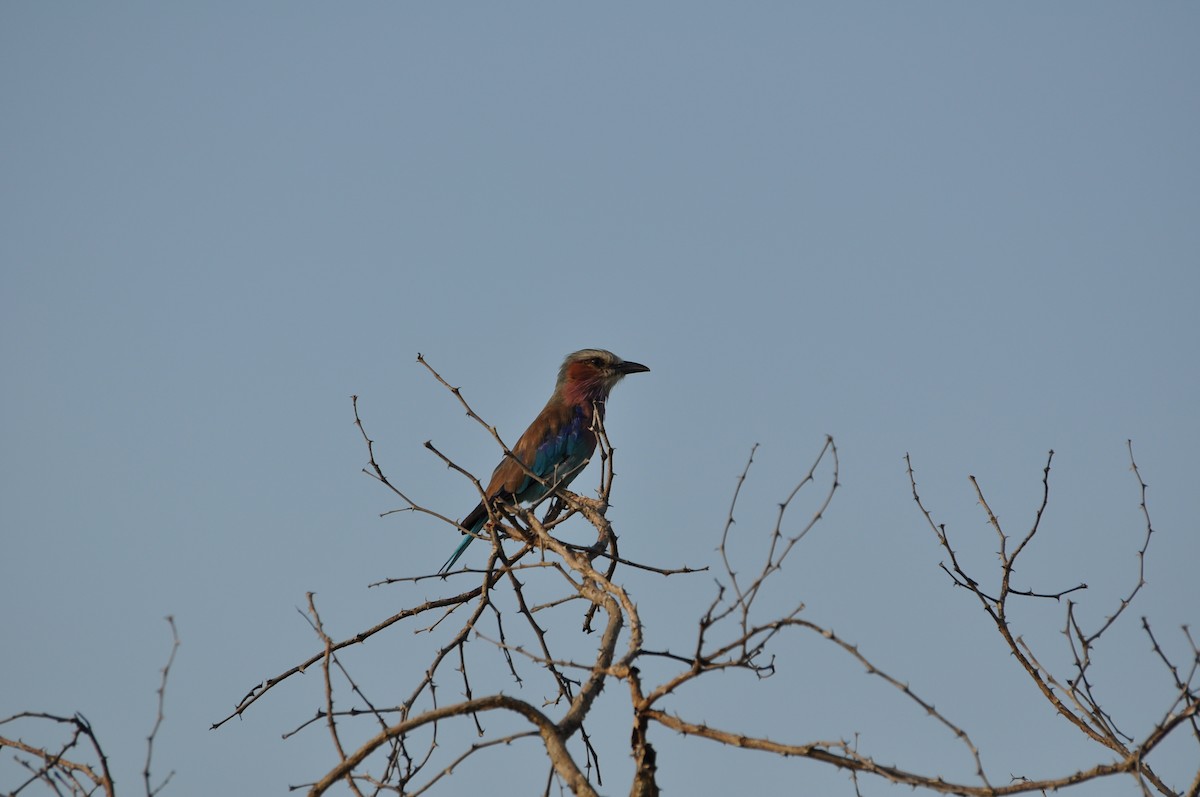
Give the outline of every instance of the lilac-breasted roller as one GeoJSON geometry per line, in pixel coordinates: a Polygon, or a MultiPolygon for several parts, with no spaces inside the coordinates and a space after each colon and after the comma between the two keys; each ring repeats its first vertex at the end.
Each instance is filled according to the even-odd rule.
{"type": "MultiPolygon", "coordinates": [[[[650,371],[647,366],[634,362],[624,361],[611,352],[600,349],[584,349],[568,355],[560,368],[554,390],[546,405],[513,447],[511,454],[542,481],[531,478],[518,462],[507,455],[495,469],[486,490],[486,501],[533,502],[541,498],[554,486],[567,486],[586,465],[598,443],[593,427],[594,412],[603,420],[605,403],[612,388],[627,374],[650,371]]],[[[452,567],[488,521],[488,507],[481,501],[460,523],[469,532],[439,572],[444,574],[452,567]]]]}

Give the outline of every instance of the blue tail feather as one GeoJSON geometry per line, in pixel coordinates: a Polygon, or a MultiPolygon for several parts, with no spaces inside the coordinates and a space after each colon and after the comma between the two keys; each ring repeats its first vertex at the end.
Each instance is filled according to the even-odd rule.
{"type": "Polygon", "coordinates": [[[475,539],[473,535],[466,534],[451,556],[441,568],[438,572],[442,575],[445,575],[465,551],[469,544],[475,539]]]}

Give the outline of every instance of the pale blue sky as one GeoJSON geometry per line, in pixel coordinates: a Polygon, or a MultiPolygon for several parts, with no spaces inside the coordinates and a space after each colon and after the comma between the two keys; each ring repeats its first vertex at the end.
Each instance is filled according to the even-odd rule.
{"type": "MultiPolygon", "coordinates": [[[[319,706],[317,679],[288,684],[224,730],[208,731],[251,686],[313,653],[316,641],[295,610],[315,590],[334,636],[348,636],[443,586],[368,591],[368,582],[437,569],[456,542],[447,528],[413,515],[378,516],[399,504],[368,478],[348,396],[355,392],[387,472],[423,502],[455,517],[470,510],[473,490],[420,447],[427,438],[481,475],[490,471],[498,451],[416,363],[420,351],[512,440],[543,404],[563,354],[596,345],[652,367],[617,389],[608,417],[620,465],[612,513],[626,556],[659,564],[711,565],[730,494],[752,443],[762,443],[738,520],[742,534],[763,530],[828,433],[839,443],[844,489],[787,572],[789,594],[971,732],[995,781],[1109,760],[1055,717],[1015,669],[979,609],[937,569],[942,557],[910,498],[902,456],[912,453],[924,498],[983,575],[996,548],[966,477],[974,473],[1014,534],[1033,519],[1047,450],[1055,449],[1051,511],[1019,577],[1045,591],[1088,581],[1082,616],[1101,620],[1133,584],[1143,531],[1124,441],[1132,437],[1155,524],[1144,592],[1098,654],[1097,684],[1137,737],[1167,708],[1171,689],[1137,624],[1144,613],[1178,660],[1186,656],[1178,625],[1200,621],[1195,505],[1200,439],[1200,47],[1200,7],[1193,3],[332,4],[9,3],[0,8],[0,425],[0,604],[3,608],[0,715],[23,709],[86,713],[106,742],[123,792],[136,792],[172,613],[182,637],[155,769],[178,771],[166,794],[275,794],[323,774],[333,756],[324,730],[279,740],[319,706]]],[[[679,713],[794,742],[853,736],[884,761],[969,779],[970,762],[950,736],[822,644],[801,637],[785,643],[774,680],[725,675],[671,705],[679,713]]],[[[854,793],[845,777],[818,765],[732,751],[656,729],[662,787],[670,794],[729,793],[746,780],[765,794],[854,793]]],[[[664,581],[632,573],[628,582],[663,645],[677,643],[710,592],[709,576],[664,581]]],[[[534,750],[512,748],[466,769],[445,794],[503,780],[514,794],[540,789],[545,769],[534,750]]],[[[613,689],[592,732],[616,739],[603,752],[609,793],[626,791],[628,719],[613,689]]],[[[427,640],[402,629],[352,661],[364,672],[424,664],[427,640]]],[[[1019,617],[1047,659],[1062,665],[1062,606],[1023,605],[1019,617]]],[[[1193,772],[1194,745],[1162,750],[1159,771],[1181,789],[1193,772]]],[[[1077,791],[1091,796],[1135,793],[1127,778],[1077,791]]],[[[15,777],[6,756],[0,788],[15,777]]]]}

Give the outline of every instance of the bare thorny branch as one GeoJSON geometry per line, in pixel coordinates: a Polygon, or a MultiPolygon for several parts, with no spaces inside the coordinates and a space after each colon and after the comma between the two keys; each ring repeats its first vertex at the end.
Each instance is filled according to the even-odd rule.
{"type": "MultiPolygon", "coordinates": [[[[56,746],[30,744],[20,739],[0,735],[0,750],[11,748],[18,752],[13,758],[28,774],[27,780],[7,789],[6,797],[15,797],[37,783],[58,795],[92,795],[98,793],[111,797],[117,793],[108,758],[91,723],[80,712],[69,717],[43,712],[25,711],[0,719],[0,726],[12,724],[47,723],[64,727],[68,732],[67,739],[56,746]],[[84,761],[78,756],[93,757],[95,761],[84,761]]],[[[155,786],[151,775],[155,741],[165,718],[164,712],[166,687],[180,642],[173,616],[166,619],[171,631],[172,646],[165,665],[162,669],[160,683],[156,692],[157,704],[155,720],[147,739],[146,756],[142,773],[146,797],[157,797],[172,779],[174,772],[170,772],[155,786]]]]}
{"type": "MultiPolygon", "coordinates": [[[[999,537],[1000,577],[998,591],[989,592],[965,570],[949,540],[945,526],[936,523],[919,496],[910,457],[905,456],[913,498],[949,558],[950,565],[941,565],[956,585],[974,594],[1014,657],[1043,696],[1065,720],[1089,738],[1118,756],[1118,762],[1092,771],[1091,777],[1127,772],[1137,778],[1142,793],[1176,794],[1153,770],[1145,758],[1181,723],[1187,722],[1200,742],[1196,716],[1200,706],[1194,684],[1199,657],[1189,635],[1194,660],[1185,679],[1157,644],[1148,622],[1143,617],[1143,627],[1155,650],[1173,676],[1179,694],[1160,722],[1136,745],[1133,738],[1119,731],[1097,696],[1088,675],[1094,644],[1110,629],[1145,584],[1144,562],[1153,530],[1146,502],[1146,485],[1134,460],[1131,441],[1127,441],[1130,467],[1139,485],[1141,510],[1145,523],[1145,538],[1139,551],[1137,580],[1129,594],[1121,600],[1117,609],[1093,633],[1084,632],[1076,618],[1076,602],[1067,600],[1065,629],[1074,668],[1065,678],[1042,666],[1030,645],[1013,630],[1008,613],[1011,596],[1060,600],[1066,595],[1087,588],[1086,583],[1054,592],[1015,589],[1010,585],[1017,559],[1039,531],[1049,496],[1049,479],[1054,452],[1050,451],[1043,472],[1043,496],[1031,527],[1010,554],[1008,548],[1009,538],[986,499],[982,488],[973,475],[969,478],[990,525],[999,537]]],[[[1086,773],[1075,773],[1074,780],[1060,780],[1048,787],[1055,788],[1075,782],[1086,773]]]]}
{"type": "MultiPolygon", "coordinates": [[[[305,789],[318,796],[340,781],[356,794],[424,794],[484,751],[539,740],[548,765],[543,794],[558,786],[577,795],[594,795],[602,785],[600,753],[612,743],[597,744],[584,725],[606,684],[624,682],[633,719],[631,795],[658,795],[658,753],[650,741],[656,727],[722,744],[824,763],[848,771],[857,795],[861,774],[935,792],[982,796],[1045,792],[1115,774],[1132,773],[1145,788],[1172,795],[1145,760],[1176,727],[1186,725],[1200,743],[1197,713],[1197,659],[1180,668],[1163,652],[1145,620],[1145,630],[1178,690],[1178,699],[1138,745],[1119,735],[1086,678],[1094,643],[1119,617],[1143,585],[1141,570],[1151,531],[1143,481],[1130,460],[1141,487],[1147,534],[1139,556],[1139,582],[1101,628],[1088,635],[1078,627],[1068,599],[1068,623],[1076,671],[1066,680],[1047,671],[1013,628],[1006,609],[1011,599],[1062,599],[1087,585],[1047,591],[1014,586],[1015,565],[1039,530],[1049,499],[1050,459],[1044,469],[1042,499],[1031,528],[1013,546],[974,478],[970,480],[999,540],[999,576],[990,590],[962,566],[943,526],[935,523],[918,496],[911,461],[906,459],[914,499],[950,559],[943,567],[955,586],[974,594],[1026,674],[1063,717],[1118,758],[1054,778],[993,783],[968,732],[853,644],[803,614],[803,602],[772,608],[765,597],[795,547],[824,517],[839,486],[838,449],[828,436],[812,464],[778,507],[775,523],[748,571],[737,569],[754,538],[735,532],[734,514],[758,446],[738,478],[718,549],[719,571],[712,600],[698,614],[694,639],[684,651],[648,648],[637,604],[618,578],[624,567],[673,577],[698,572],[697,568],[647,565],[622,558],[607,512],[615,478],[615,451],[598,423],[600,470],[597,498],[587,498],[555,484],[547,485],[546,511],[498,502],[490,506],[485,538],[492,544],[484,568],[456,570],[450,578],[472,578],[473,586],[455,594],[427,599],[352,636],[335,642],[322,623],[310,594],[307,615],[322,648],[299,664],[255,686],[217,727],[242,714],[275,686],[321,662],[324,699],[315,716],[295,730],[320,722],[330,733],[336,763],[305,789]],[[958,783],[877,760],[859,749],[858,740],[781,742],[688,718],[681,687],[719,671],[739,670],[765,679],[775,673],[774,645],[783,634],[808,633],[833,645],[961,742],[974,767],[977,782],[958,783]],[[389,704],[369,699],[343,657],[352,649],[411,621],[414,633],[429,635],[428,665],[412,684],[388,683],[389,704]],[[597,532],[595,543],[582,547],[559,538],[559,526],[578,514],[597,532]],[[807,520],[793,528],[789,513],[805,490],[826,479],[828,487],[815,496],[807,520]],[[585,635],[597,624],[600,636],[569,635],[562,613],[580,604],[585,635]],[[506,677],[519,692],[543,690],[540,705],[506,693],[491,682],[506,677]],[[638,662],[653,660],[676,669],[652,683],[638,662]],[[341,726],[365,715],[375,726],[369,737],[341,726]],[[462,720],[469,720],[479,740],[471,744],[456,742],[462,720]],[[351,688],[353,707],[338,709],[333,696],[344,683],[351,688]],[[446,677],[458,684],[460,697],[447,702],[438,687],[446,677]],[[488,717],[511,716],[492,733],[488,717]]],[[[456,531],[466,531],[445,515],[420,504],[391,482],[379,463],[353,397],[354,421],[367,448],[367,473],[405,502],[402,510],[437,518],[456,531]]],[[[464,395],[419,355],[419,361],[509,458],[513,455],[498,433],[473,410],[464,395]]],[[[428,441],[425,447],[484,496],[480,481],[428,441]]],[[[371,586],[425,584],[433,575],[403,575],[371,586]]]]}

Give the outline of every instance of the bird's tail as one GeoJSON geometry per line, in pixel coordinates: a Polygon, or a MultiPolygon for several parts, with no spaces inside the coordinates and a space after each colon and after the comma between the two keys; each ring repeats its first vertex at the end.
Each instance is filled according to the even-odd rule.
{"type": "Polygon", "coordinates": [[[445,575],[465,551],[471,542],[475,539],[473,535],[466,534],[451,556],[438,571],[439,575],[445,575]]]}
{"type": "Polygon", "coordinates": [[[451,556],[438,571],[439,575],[445,575],[461,556],[471,542],[475,539],[474,535],[479,533],[487,521],[488,517],[488,511],[485,505],[481,502],[463,519],[461,527],[470,532],[464,535],[463,539],[451,556]]]}

